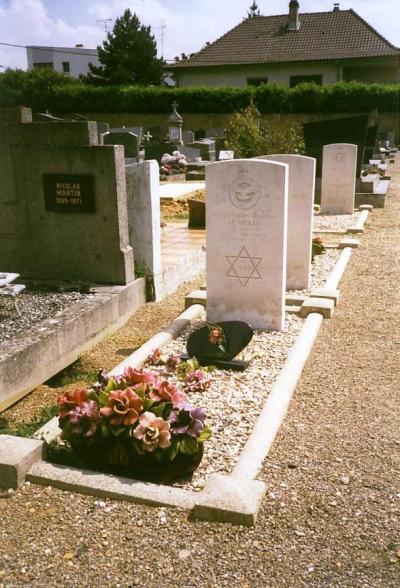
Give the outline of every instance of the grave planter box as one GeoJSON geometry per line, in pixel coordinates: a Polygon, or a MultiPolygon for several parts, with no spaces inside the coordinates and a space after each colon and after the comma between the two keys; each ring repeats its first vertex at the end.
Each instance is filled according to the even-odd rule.
{"type": "Polygon", "coordinates": [[[143,481],[164,484],[171,484],[178,480],[190,479],[202,460],[204,449],[203,444],[199,444],[199,450],[193,455],[178,454],[172,462],[167,456],[157,460],[152,452],[140,455],[130,450],[130,440],[120,440],[107,438],[105,442],[97,444],[91,447],[81,444],[71,447],[63,445],[48,445],[47,450],[47,461],[58,464],[110,474],[143,481]]]}
{"type": "Polygon", "coordinates": [[[200,200],[194,199],[189,199],[187,200],[189,208],[189,219],[188,228],[194,228],[205,229],[206,223],[206,216],[205,202],[200,200]]]}

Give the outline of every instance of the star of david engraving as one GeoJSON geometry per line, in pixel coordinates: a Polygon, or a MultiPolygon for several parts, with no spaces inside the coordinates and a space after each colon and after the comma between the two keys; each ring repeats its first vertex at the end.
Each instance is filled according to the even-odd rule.
{"type": "Polygon", "coordinates": [[[243,247],[237,256],[225,256],[229,264],[229,268],[226,274],[226,277],[238,279],[240,283],[243,287],[247,285],[250,280],[256,279],[263,279],[258,268],[263,258],[250,256],[245,246],[243,247]]]}

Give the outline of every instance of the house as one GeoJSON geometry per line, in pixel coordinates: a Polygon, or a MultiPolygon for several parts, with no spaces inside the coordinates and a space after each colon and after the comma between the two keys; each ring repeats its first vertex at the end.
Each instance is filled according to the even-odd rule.
{"type": "Polygon", "coordinates": [[[28,70],[39,68],[47,67],[76,79],[81,75],[87,75],[89,68],[89,62],[96,66],[100,65],[98,58],[98,53],[96,49],[91,49],[85,48],[79,44],[72,48],[61,47],[27,46],[28,70]]]}
{"type": "Polygon", "coordinates": [[[344,81],[400,83],[400,50],[389,42],[353,10],[340,10],[339,4],[335,4],[331,12],[299,13],[299,0],[290,0],[288,14],[273,16],[260,16],[255,1],[251,9],[251,15],[227,33],[188,58],[181,59],[168,66],[174,73],[177,86],[239,86],[277,83],[292,87],[302,82],[314,82],[321,85],[344,81]]]}

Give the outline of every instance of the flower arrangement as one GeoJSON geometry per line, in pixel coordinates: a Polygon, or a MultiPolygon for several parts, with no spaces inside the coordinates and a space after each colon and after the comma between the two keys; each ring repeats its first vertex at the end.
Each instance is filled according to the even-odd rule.
{"type": "MultiPolygon", "coordinates": [[[[180,375],[183,390],[176,382],[166,379],[163,374],[145,369],[126,368],[122,376],[110,377],[100,370],[96,384],[89,388],[66,392],[58,398],[59,416],[59,425],[62,431],[61,440],[68,443],[73,452],[96,469],[109,466],[131,469],[133,475],[143,469],[165,466],[181,461],[184,456],[194,463],[197,458],[201,459],[204,441],[210,438],[211,432],[205,423],[206,415],[202,408],[196,407],[189,402],[185,392],[195,390],[206,390],[210,382],[202,371],[198,369],[195,363],[189,367],[172,355],[165,362],[166,369],[180,375]]],[[[149,362],[161,362],[161,354],[156,349],[149,362]]]]}
{"type": "Polygon", "coordinates": [[[173,151],[172,155],[167,153],[163,155],[161,159],[160,176],[164,177],[177,174],[184,173],[186,170],[187,163],[185,155],[178,151],[173,151]]]}

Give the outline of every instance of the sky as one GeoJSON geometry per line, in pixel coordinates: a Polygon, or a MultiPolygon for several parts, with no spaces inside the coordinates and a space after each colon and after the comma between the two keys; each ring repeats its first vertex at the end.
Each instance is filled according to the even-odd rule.
{"type": "MultiPolygon", "coordinates": [[[[128,8],[138,15],[142,23],[151,26],[161,56],[163,30],[164,35],[163,54],[165,59],[173,60],[175,56],[199,51],[207,41],[212,42],[236,25],[245,17],[252,0],[0,0],[0,43],[69,47],[81,43],[88,48],[94,48],[105,39],[105,27],[112,28],[112,23],[128,8]]],[[[352,8],[395,46],[400,47],[400,0],[340,0],[340,8],[344,10],[352,8]]],[[[27,69],[26,49],[0,45],[0,71],[6,67],[27,69]]],[[[257,0],[262,15],[287,14],[289,0],[257,0]]],[[[300,12],[329,11],[333,9],[334,0],[300,0],[300,12]]]]}

